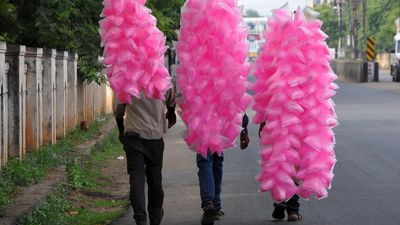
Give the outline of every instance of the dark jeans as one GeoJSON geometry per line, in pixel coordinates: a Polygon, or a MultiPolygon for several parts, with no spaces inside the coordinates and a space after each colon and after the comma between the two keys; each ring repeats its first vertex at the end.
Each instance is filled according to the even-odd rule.
{"type": "Polygon", "coordinates": [[[219,156],[216,154],[212,154],[212,156],[209,152],[206,159],[202,155],[198,154],[197,155],[198,176],[199,178],[201,201],[202,201],[201,207],[205,208],[207,203],[212,202],[217,210],[221,209],[221,187],[223,171],[223,162],[224,158],[223,155],[219,156]]]}
{"type": "MultiPolygon", "coordinates": [[[[298,195],[294,195],[292,198],[285,202],[282,203],[286,206],[286,211],[289,213],[298,213],[299,211],[300,204],[299,201],[299,197],[298,195]]],[[[274,203],[274,206],[276,206],[280,204],[274,203]]]]}
{"type": "Polygon", "coordinates": [[[149,215],[150,224],[158,225],[159,221],[162,216],[163,210],[162,208],[163,204],[164,194],[162,186],[162,172],[164,144],[163,139],[149,140],[141,138],[137,135],[127,134],[124,139],[124,149],[126,153],[127,161],[127,170],[130,177],[130,199],[134,212],[134,218],[137,224],[146,224],[147,218],[145,196],[145,178],[147,179],[148,189],[148,204],[147,208],[149,215]]]}

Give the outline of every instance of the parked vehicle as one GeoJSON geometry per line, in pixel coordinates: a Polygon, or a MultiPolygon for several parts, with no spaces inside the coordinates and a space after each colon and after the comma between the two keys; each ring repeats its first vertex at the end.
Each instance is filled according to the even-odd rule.
{"type": "Polygon", "coordinates": [[[397,33],[394,37],[394,49],[390,52],[392,53],[391,56],[393,59],[390,68],[390,73],[394,82],[400,82],[400,19],[399,17],[396,21],[397,27],[397,33]]]}

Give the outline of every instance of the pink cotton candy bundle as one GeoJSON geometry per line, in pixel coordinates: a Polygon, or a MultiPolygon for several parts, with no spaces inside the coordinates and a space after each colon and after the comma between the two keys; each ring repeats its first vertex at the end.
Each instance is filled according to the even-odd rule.
{"type": "Polygon", "coordinates": [[[247,84],[247,77],[250,67],[246,62],[248,47],[246,40],[246,30],[240,26],[242,20],[240,11],[237,7],[236,0],[188,0],[182,9],[181,29],[177,48],[177,52],[180,64],[177,69],[178,85],[182,92],[183,97],[179,105],[182,111],[181,117],[187,126],[188,130],[185,136],[185,141],[191,149],[206,156],[208,152],[221,154],[223,150],[234,146],[233,142],[240,132],[243,113],[250,101],[250,97],[246,94],[247,84]]]}
{"type": "Polygon", "coordinates": [[[329,66],[330,53],[325,42],[326,36],[320,29],[323,23],[318,20],[307,21],[301,9],[298,9],[294,17],[286,10],[276,10],[272,19],[268,21],[269,30],[264,34],[266,41],[256,62],[254,76],[258,79],[252,88],[255,92],[253,109],[257,112],[254,118],[255,123],[267,122],[261,134],[261,171],[258,176],[261,191],[271,191],[272,198],[278,202],[289,200],[295,193],[307,199],[313,194],[318,198],[326,197],[333,177],[333,168],[336,161],[333,145],[335,141],[332,129],[338,124],[333,102],[331,98],[338,86],[332,82],[337,78],[329,66]]]}
{"type": "Polygon", "coordinates": [[[116,93],[118,99],[124,103],[130,103],[132,95],[140,98],[142,92],[148,97],[158,99],[163,99],[166,91],[172,87],[171,79],[164,64],[164,54],[166,50],[165,43],[165,38],[161,31],[156,28],[156,19],[150,14],[150,10],[144,6],[147,0],[106,0],[103,2],[104,8],[101,16],[106,17],[100,21],[100,31],[103,47],[104,45],[104,64],[108,67],[106,73],[112,88],[116,93]]]}

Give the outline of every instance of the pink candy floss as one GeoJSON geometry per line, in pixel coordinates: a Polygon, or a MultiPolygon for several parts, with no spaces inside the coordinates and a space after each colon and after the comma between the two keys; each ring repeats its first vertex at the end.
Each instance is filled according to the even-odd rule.
{"type": "Polygon", "coordinates": [[[314,195],[318,198],[323,198],[327,196],[327,191],[330,187],[333,176],[333,169],[336,159],[333,147],[335,142],[334,134],[332,129],[338,124],[333,102],[331,98],[338,86],[332,82],[337,78],[330,67],[329,62],[331,58],[328,47],[325,42],[326,36],[320,29],[323,23],[318,20],[307,21],[301,9],[297,10],[294,18],[289,11],[281,9],[274,11],[274,15],[268,22],[268,31],[264,34],[266,41],[256,62],[254,76],[258,79],[252,88],[255,92],[253,109],[257,112],[254,118],[255,123],[267,122],[261,134],[261,171],[258,177],[261,191],[270,191],[273,199],[278,203],[289,199],[295,194],[307,199],[314,195]],[[298,187],[294,182],[298,182],[298,187]]]}
{"type": "Polygon", "coordinates": [[[156,19],[150,14],[150,10],[144,6],[147,0],[106,0],[103,2],[104,8],[102,15],[104,19],[100,21],[100,31],[103,47],[104,45],[104,63],[107,67],[106,71],[111,87],[116,93],[117,98],[124,103],[130,103],[132,96],[141,97],[141,93],[150,98],[163,99],[166,91],[172,87],[171,79],[167,69],[164,64],[164,54],[166,50],[165,43],[165,37],[162,33],[156,26],[156,19]]]}
{"type": "Polygon", "coordinates": [[[178,83],[183,95],[179,105],[182,110],[181,116],[188,129],[184,139],[191,149],[206,157],[208,150],[212,153],[222,154],[223,150],[234,146],[234,142],[240,132],[243,113],[250,101],[250,97],[246,94],[247,84],[247,76],[250,67],[246,62],[248,47],[246,40],[246,30],[240,25],[242,20],[241,13],[237,6],[236,0],[188,0],[182,9],[181,28],[177,52],[180,64],[177,69],[178,83]]]}

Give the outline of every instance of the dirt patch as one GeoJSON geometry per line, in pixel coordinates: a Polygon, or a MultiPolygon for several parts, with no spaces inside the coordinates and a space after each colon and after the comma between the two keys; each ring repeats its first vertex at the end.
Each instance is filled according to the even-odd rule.
{"type": "MultiPolygon", "coordinates": [[[[99,165],[96,169],[102,176],[101,178],[97,178],[99,182],[106,182],[107,184],[96,188],[96,191],[84,191],[86,192],[77,191],[70,194],[67,198],[73,205],[73,208],[76,208],[88,210],[92,212],[102,212],[100,213],[119,211],[125,210],[128,205],[129,185],[129,177],[126,171],[126,159],[113,159],[105,161],[101,167],[99,165]],[[111,207],[108,205],[113,205],[113,202],[117,202],[122,200],[126,200],[123,204],[111,207]],[[95,202],[107,202],[106,206],[101,206],[95,202]]],[[[67,214],[73,215],[75,212],[72,211],[67,214]]]]}
{"type": "Polygon", "coordinates": [[[23,190],[18,196],[15,200],[15,204],[14,204],[6,210],[2,218],[0,218],[0,224],[5,225],[12,225],[16,224],[17,219],[22,215],[26,214],[30,214],[36,206],[40,205],[49,193],[53,190],[54,186],[66,180],[65,166],[61,166],[50,171],[47,175],[42,182],[33,185],[23,190]]]}
{"type": "Polygon", "coordinates": [[[127,197],[129,193],[129,177],[127,173],[126,166],[126,162],[125,158],[123,159],[115,159],[107,161],[103,167],[99,168],[98,169],[99,172],[105,176],[110,178],[109,181],[113,184],[111,185],[102,187],[102,190],[116,197],[127,197]]]}

